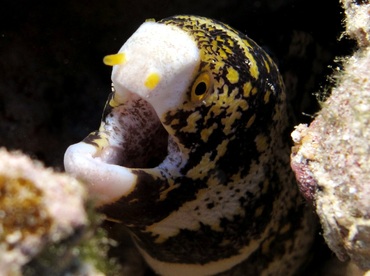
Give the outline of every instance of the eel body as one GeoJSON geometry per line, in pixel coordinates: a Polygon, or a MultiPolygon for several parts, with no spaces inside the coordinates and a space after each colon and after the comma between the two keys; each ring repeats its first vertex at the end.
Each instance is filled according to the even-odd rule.
{"type": "Polygon", "coordinates": [[[275,63],[253,40],[223,23],[199,16],[176,16],[156,21],[144,22],[116,54],[105,57],[105,63],[113,66],[112,78],[113,90],[107,101],[99,130],[92,133],[81,142],[69,147],[65,155],[65,170],[85,181],[98,206],[113,220],[122,222],[126,225],[142,255],[155,272],[161,275],[293,275],[304,261],[311,241],[311,229],[289,165],[289,143],[286,135],[287,125],[286,98],[281,77],[275,63]]]}

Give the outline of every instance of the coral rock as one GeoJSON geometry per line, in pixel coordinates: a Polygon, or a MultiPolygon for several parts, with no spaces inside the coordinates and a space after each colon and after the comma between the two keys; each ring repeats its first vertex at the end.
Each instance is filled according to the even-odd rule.
{"type": "Polygon", "coordinates": [[[324,237],[328,245],[340,260],[351,260],[363,270],[370,270],[370,134],[370,47],[362,47],[368,45],[367,40],[369,30],[368,26],[370,4],[359,5],[352,1],[343,1],[346,8],[348,33],[352,37],[356,38],[361,48],[351,57],[344,61],[344,71],[337,74],[337,86],[333,89],[331,96],[323,103],[323,108],[309,127],[300,124],[292,134],[295,145],[292,151],[291,165],[295,173],[302,193],[315,206],[322,225],[324,237]],[[367,11],[367,17],[360,16],[367,11]],[[363,17],[362,26],[358,21],[363,17]],[[364,31],[367,35],[359,35],[364,31]]]}
{"type": "Polygon", "coordinates": [[[23,266],[34,258],[46,247],[66,239],[75,238],[79,236],[86,225],[87,221],[84,205],[85,191],[78,181],[66,175],[54,172],[50,169],[45,169],[42,165],[19,153],[10,153],[0,148],[0,267],[1,275],[20,275],[23,266]]]}

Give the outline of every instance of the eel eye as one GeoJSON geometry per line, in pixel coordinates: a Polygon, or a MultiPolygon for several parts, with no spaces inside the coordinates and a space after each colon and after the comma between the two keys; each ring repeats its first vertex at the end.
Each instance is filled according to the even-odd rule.
{"type": "Polygon", "coordinates": [[[206,95],[208,95],[212,88],[212,79],[213,81],[211,74],[208,72],[201,72],[197,77],[194,82],[191,89],[191,101],[195,102],[200,101],[204,99],[206,95]]]}

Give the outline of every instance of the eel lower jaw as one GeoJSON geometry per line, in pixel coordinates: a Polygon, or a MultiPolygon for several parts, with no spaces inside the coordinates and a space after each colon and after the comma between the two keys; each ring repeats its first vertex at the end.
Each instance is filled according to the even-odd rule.
{"type": "Polygon", "coordinates": [[[87,184],[89,193],[91,194],[97,207],[114,202],[124,195],[128,195],[135,186],[136,182],[136,176],[131,169],[117,165],[107,163],[97,156],[98,149],[92,145],[84,142],[80,142],[69,147],[66,152],[64,158],[64,162],[65,170],[70,174],[81,180],[87,184]]]}

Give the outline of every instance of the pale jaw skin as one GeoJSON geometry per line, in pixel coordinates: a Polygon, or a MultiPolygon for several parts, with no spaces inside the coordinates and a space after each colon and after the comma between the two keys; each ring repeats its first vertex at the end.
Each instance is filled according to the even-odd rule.
{"type": "Polygon", "coordinates": [[[82,142],[69,146],[65,154],[64,161],[65,170],[69,173],[88,184],[88,189],[93,199],[95,199],[97,206],[103,205],[108,203],[115,199],[117,199],[123,194],[128,194],[134,186],[136,182],[136,175],[132,174],[131,170],[124,167],[105,163],[98,157],[96,157],[98,152],[97,148],[90,144],[83,142],[82,142]]]}
{"type": "MultiPolygon", "coordinates": [[[[113,67],[112,79],[115,89],[114,102],[121,105],[135,94],[151,104],[159,118],[170,109],[180,105],[189,86],[200,61],[199,50],[194,40],[186,33],[177,27],[160,24],[153,22],[145,22],[127,41],[118,52],[125,56],[121,63],[113,67]]],[[[86,182],[91,195],[95,199],[98,206],[110,203],[130,193],[136,184],[136,175],[128,168],[106,163],[110,158],[109,153],[114,154],[113,150],[109,150],[109,146],[115,143],[114,138],[110,138],[108,147],[101,149],[94,145],[83,142],[72,145],[67,149],[64,159],[65,171],[86,182]]],[[[111,130],[105,129],[103,123],[99,131],[109,136],[111,130]]]]}

